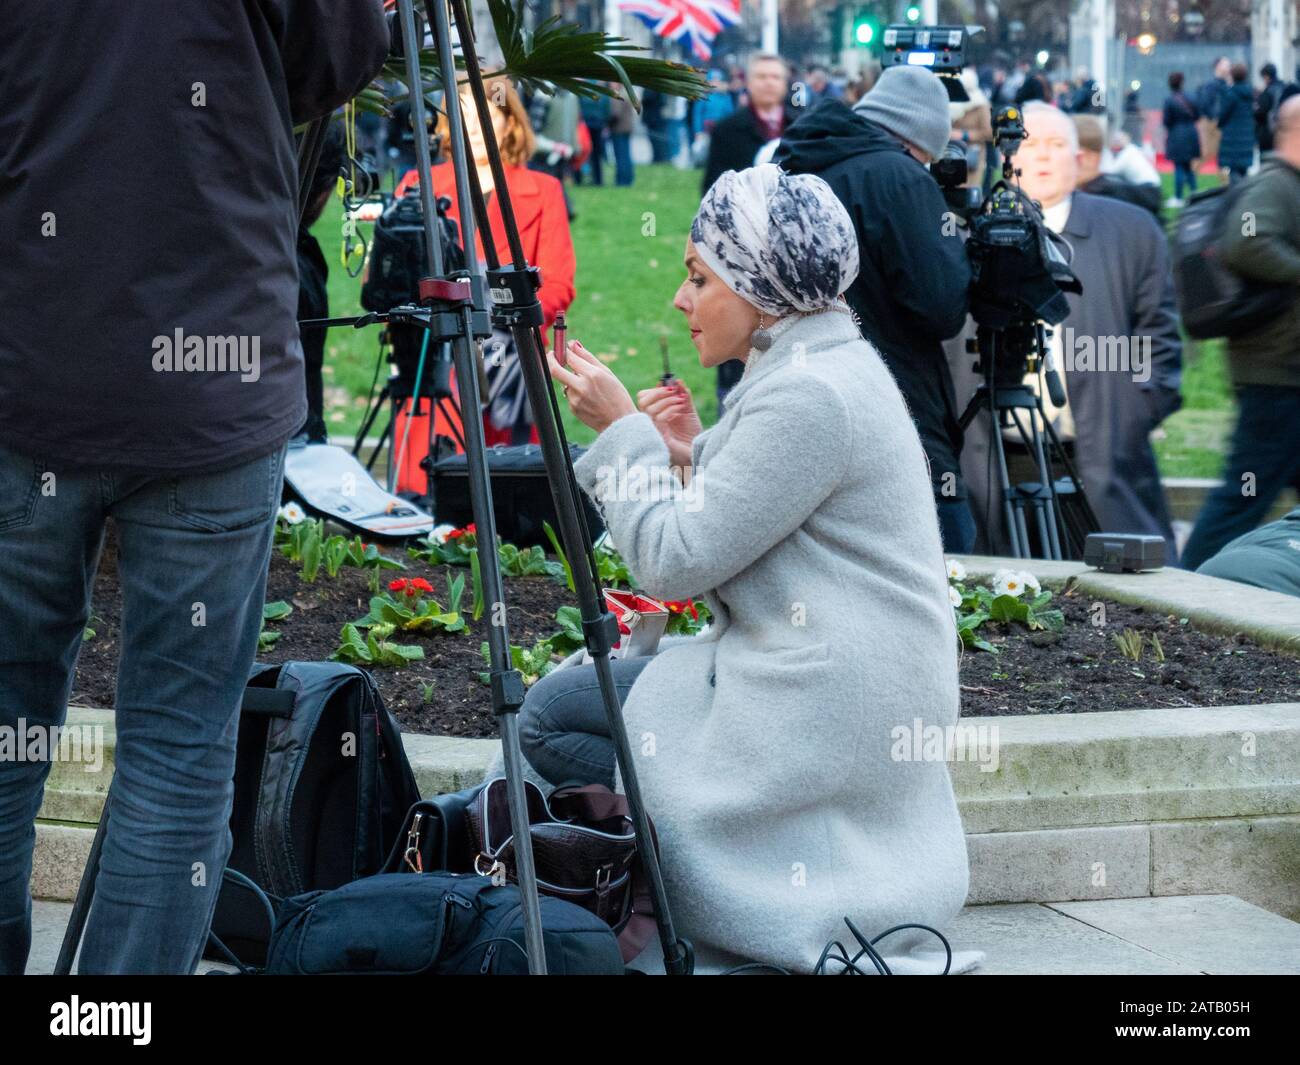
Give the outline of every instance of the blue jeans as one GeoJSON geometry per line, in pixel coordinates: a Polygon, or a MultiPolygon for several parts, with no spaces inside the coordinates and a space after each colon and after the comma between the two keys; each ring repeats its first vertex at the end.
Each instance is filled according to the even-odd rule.
{"type": "MultiPolygon", "coordinates": [[[[520,711],[519,724],[521,750],[528,761],[543,777],[558,786],[568,783],[597,783],[613,789],[616,757],[593,664],[563,668],[538,680],[528,691],[520,711]]],[[[631,659],[613,658],[610,665],[621,703],[644,667],[653,659],[651,655],[631,659]]]]}
{"type": "Polygon", "coordinates": [[[631,135],[627,133],[619,133],[615,132],[610,135],[615,160],[616,180],[616,186],[630,186],[634,183],[635,173],[630,144],[631,140],[631,135]]]}
{"type": "Polygon", "coordinates": [[[963,499],[941,498],[936,495],[936,505],[942,540],[942,547],[945,554],[967,554],[973,550],[977,533],[977,528],[967,500],[963,499]]]}
{"type": "Polygon", "coordinates": [[[1175,168],[1175,198],[1182,199],[1184,186],[1191,192],[1195,192],[1197,187],[1197,181],[1195,172],[1190,163],[1176,163],[1175,168]]]}
{"type": "MultiPolygon", "coordinates": [[[[0,726],[48,729],[63,724],[108,516],[115,519],[123,610],[115,715],[116,747],[109,822],[78,967],[81,973],[190,973],[201,957],[232,842],[229,827],[239,710],[259,632],[275,514],[282,490],[284,447],[240,466],[208,474],[171,476],[65,467],[54,458],[30,459],[0,448],[0,726]]],[[[37,815],[51,762],[0,759],[0,974],[23,973],[31,939],[30,877],[37,815]]]]}
{"type": "Polygon", "coordinates": [[[1248,384],[1237,390],[1239,412],[1224,470],[1224,482],[1207,497],[1181,558],[1181,567],[1194,571],[1229,542],[1252,530],[1261,522],[1285,487],[1290,486],[1300,493],[1300,388],[1248,384]]]}

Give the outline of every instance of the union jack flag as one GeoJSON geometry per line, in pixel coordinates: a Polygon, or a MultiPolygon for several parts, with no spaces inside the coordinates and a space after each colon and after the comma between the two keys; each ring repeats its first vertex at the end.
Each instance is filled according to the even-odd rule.
{"type": "Polygon", "coordinates": [[[712,44],[717,35],[727,26],[737,24],[740,19],[740,0],[621,0],[618,8],[642,20],[656,35],[685,44],[699,61],[708,61],[712,55],[712,44]]]}

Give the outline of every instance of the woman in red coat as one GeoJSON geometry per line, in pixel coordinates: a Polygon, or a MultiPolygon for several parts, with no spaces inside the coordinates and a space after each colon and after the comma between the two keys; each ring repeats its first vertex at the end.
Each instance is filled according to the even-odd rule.
{"type": "MultiPolygon", "coordinates": [[[[552,176],[526,168],[534,151],[535,137],[522,102],[507,79],[494,79],[487,84],[493,124],[504,166],[506,181],[527,262],[539,268],[542,282],[538,294],[544,315],[543,334],[548,332],[557,313],[568,308],[574,297],[575,259],[562,185],[552,176]]],[[[499,328],[485,346],[489,387],[483,414],[487,444],[538,442],[512,337],[499,328]]],[[[511,255],[485,147],[471,95],[463,90],[462,109],[479,180],[485,194],[493,244],[502,265],[510,263],[511,255]]],[[[448,215],[460,222],[452,164],[445,162],[432,167],[433,195],[447,197],[453,202],[448,215]]],[[[443,158],[449,158],[449,136],[445,115],[439,113],[437,131],[444,147],[443,158]]],[[[417,170],[410,170],[395,189],[399,196],[418,182],[417,170]]],[[[483,233],[476,231],[476,253],[483,260],[483,233]]]]}

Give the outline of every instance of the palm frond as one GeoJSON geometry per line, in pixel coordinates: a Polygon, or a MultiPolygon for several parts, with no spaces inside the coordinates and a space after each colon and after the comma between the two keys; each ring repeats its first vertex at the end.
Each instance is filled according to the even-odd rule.
{"type": "MultiPolygon", "coordinates": [[[[527,89],[548,91],[565,90],[586,98],[625,96],[639,111],[640,107],[633,86],[670,95],[699,99],[707,94],[707,83],[701,73],[686,64],[634,54],[647,51],[624,38],[597,31],[588,31],[554,16],[530,31],[523,21],[523,0],[488,0],[488,7],[504,63],[492,71],[490,77],[509,77],[527,89]]],[[[405,63],[395,59],[386,63],[377,80],[355,98],[359,109],[384,113],[407,93],[405,63]]],[[[442,91],[442,79],[436,50],[427,47],[420,55],[421,78],[426,97],[442,91]]],[[[456,56],[456,70],[464,70],[463,57],[456,56]]]]}

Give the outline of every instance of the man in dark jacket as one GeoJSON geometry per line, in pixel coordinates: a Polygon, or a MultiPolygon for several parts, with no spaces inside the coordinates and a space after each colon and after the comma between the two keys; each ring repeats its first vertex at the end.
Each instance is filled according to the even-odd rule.
{"type": "Polygon", "coordinates": [[[1273,151],[1274,145],[1276,111],[1281,101],[1285,85],[1279,78],[1276,66],[1271,62],[1266,64],[1259,70],[1263,84],[1255,100],[1254,113],[1257,143],[1261,154],[1273,151]]]}
{"type": "Polygon", "coordinates": [[[1249,74],[1245,63],[1233,63],[1230,69],[1232,84],[1223,88],[1220,94],[1216,119],[1221,136],[1217,156],[1218,165],[1228,172],[1229,184],[1235,184],[1244,178],[1253,161],[1255,152],[1254,93],[1249,83],[1249,74]]]}
{"type": "Polygon", "coordinates": [[[730,170],[742,170],[753,166],[756,154],[767,143],[782,136],[785,129],[797,117],[786,101],[789,85],[788,71],[784,60],[775,55],[761,54],[751,58],[746,70],[746,86],[747,106],[740,107],[718,123],[713,129],[701,187],[702,196],[723,172],[730,170]]]}
{"type": "MultiPolygon", "coordinates": [[[[1052,330],[1058,369],[1063,371],[1067,405],[1058,409],[1045,397],[1045,412],[1071,448],[1082,485],[1104,531],[1164,536],[1172,563],[1174,539],[1149,433],[1180,406],[1181,346],[1167,246],[1163,232],[1148,212],[1129,204],[1077,191],[1078,146],[1072,118],[1047,105],[1030,103],[1024,110],[1026,137],[1016,157],[1024,192],[1042,205],[1045,226],[1063,235],[1073,249],[1072,268],[1082,285],[1082,295],[1068,294],[1069,316],[1052,330]]],[[[991,474],[987,419],[977,419],[970,427],[963,459],[976,516],[982,523],[980,551],[1007,553],[995,476],[991,474]]],[[[965,371],[969,358],[957,361],[959,395],[970,396],[977,382],[965,371]]]]}
{"type": "Polygon", "coordinates": [[[1263,519],[1281,492],[1289,486],[1300,493],[1300,95],[1283,101],[1278,113],[1273,154],[1240,192],[1240,201],[1229,214],[1219,248],[1223,264],[1253,284],[1289,285],[1292,294],[1288,308],[1250,333],[1227,340],[1228,369],[1238,400],[1238,417],[1225,466],[1223,483],[1207,498],[1185,550],[1183,564],[1194,569],[1231,540],[1251,530],[1263,519]]]}
{"type": "MultiPolygon", "coordinates": [[[[235,742],[242,696],[256,648],[287,440],[306,419],[303,360],[297,327],[297,181],[293,125],[332,111],[369,82],[389,51],[380,0],[263,0],[255,4],[19,4],[9,9],[0,43],[0,231],[6,235],[6,282],[0,286],[0,708],[0,726],[52,738],[63,723],[107,518],[113,518],[123,611],[115,711],[115,766],[96,889],[81,949],[81,972],[190,973],[200,958],[229,853],[235,742]]],[[[0,761],[0,973],[22,973],[29,950],[33,826],[51,763],[47,758],[0,761]]]]}
{"type": "Polygon", "coordinates": [[[1094,115],[1081,114],[1073,117],[1077,132],[1079,170],[1077,188],[1081,191],[1092,195],[1109,197],[1133,204],[1151,212],[1158,222],[1162,222],[1160,184],[1136,184],[1119,175],[1102,171],[1105,147],[1105,130],[1094,115]]]}
{"type": "Polygon", "coordinates": [[[950,130],[947,92],[934,74],[920,67],[890,67],[852,111],[837,101],[824,101],[792,125],[773,159],[790,173],[814,173],[824,179],[846,206],[858,232],[860,274],[845,295],[858,318],[864,336],[874,344],[894,376],[909,407],[928,457],[946,551],[968,551],[975,532],[958,466],[962,440],[951,376],[941,342],[959,332],[965,322],[970,271],[958,227],[925,164],[944,150],[950,130]]]}
{"type": "MultiPolygon", "coordinates": [[[[746,69],[746,93],[749,105],[737,109],[716,124],[711,135],[701,190],[703,196],[721,174],[729,170],[744,170],[754,165],[756,155],[765,145],[781,136],[787,126],[795,120],[795,113],[786,103],[789,84],[788,68],[781,56],[760,54],[751,58],[746,69]]],[[[720,414],[727,394],[740,379],[744,365],[740,360],[730,360],[719,365],[717,372],[717,395],[720,414]]]]}

